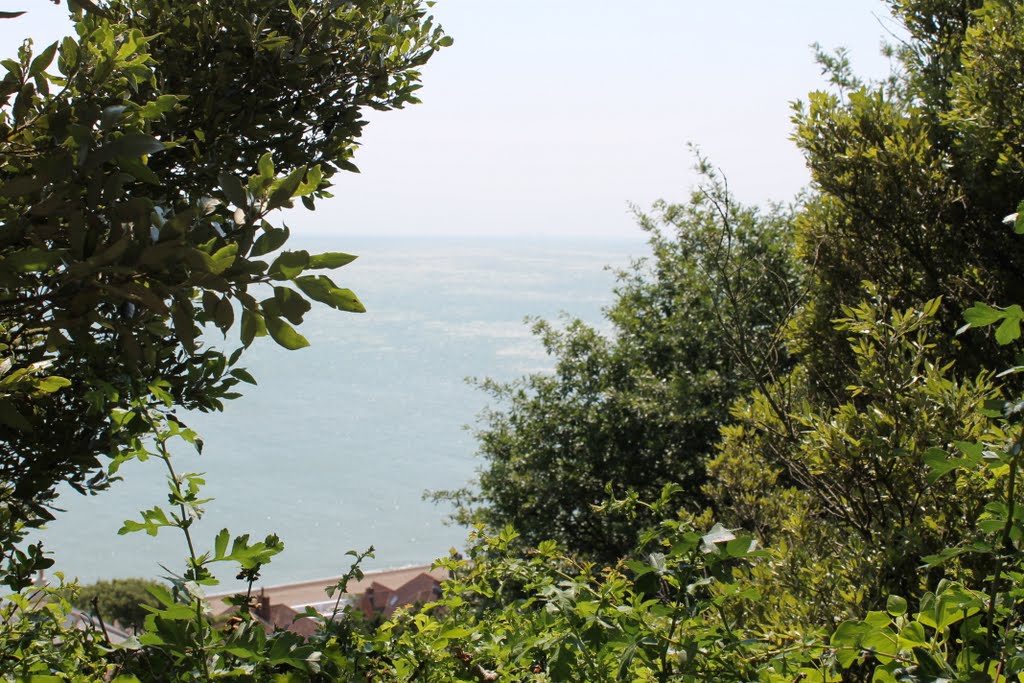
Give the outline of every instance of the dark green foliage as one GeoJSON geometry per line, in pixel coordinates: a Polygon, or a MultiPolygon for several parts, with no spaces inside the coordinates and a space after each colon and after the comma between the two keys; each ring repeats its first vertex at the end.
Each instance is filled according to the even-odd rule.
{"type": "MultiPolygon", "coordinates": [[[[5,60],[0,93],[0,330],[0,543],[8,560],[25,527],[47,521],[55,485],[65,481],[84,493],[105,488],[121,461],[139,451],[138,437],[151,429],[150,413],[170,414],[181,409],[218,410],[250,376],[236,366],[240,351],[230,355],[198,342],[202,329],[239,329],[243,347],[266,334],[288,349],[309,344],[295,329],[314,300],[347,312],[364,310],[355,295],[314,270],[339,268],[355,258],[345,254],[274,253],[286,244],[288,229],[267,221],[274,210],[329,195],[330,177],[339,170],[354,170],[350,158],[364,124],[363,108],[389,109],[414,102],[420,67],[447,39],[432,26],[419,3],[405,0],[335,4],[315,0],[193,3],[124,0],[78,16],[77,36],[35,52],[26,44],[14,60],[5,60]]],[[[12,585],[24,580],[31,568],[11,568],[12,585]]]]}
{"type": "MultiPolygon", "coordinates": [[[[168,112],[160,124],[161,140],[176,143],[150,164],[168,192],[182,197],[199,196],[218,186],[221,173],[243,179],[260,173],[258,161],[268,151],[279,176],[319,165],[326,180],[340,170],[356,171],[351,160],[364,125],[366,108],[387,110],[418,102],[419,70],[438,47],[449,42],[436,31],[418,0],[331,2],[260,0],[222,0],[184,4],[170,0],[113,0],[107,9],[115,20],[159,38],[151,44],[150,55],[160,65],[158,83],[140,87],[142,97],[167,93],[187,93],[188,101],[168,112]]],[[[283,193],[270,204],[290,202],[291,193],[283,193]]]]}
{"type": "Polygon", "coordinates": [[[152,588],[167,589],[160,582],[139,578],[125,578],[121,579],[103,580],[81,587],[72,601],[75,607],[99,617],[109,624],[117,623],[123,628],[137,631],[142,628],[148,612],[144,606],[157,607],[159,602],[148,589],[152,588]]]}
{"type": "Polygon", "coordinates": [[[789,253],[791,215],[780,208],[766,213],[735,205],[722,184],[708,173],[708,186],[685,205],[658,204],[652,216],[640,216],[650,236],[653,258],[620,275],[616,303],[605,313],[613,331],[607,336],[577,320],[560,329],[539,321],[534,328],[555,364],[553,374],[538,373],[511,384],[481,383],[503,407],[486,413],[478,434],[480,454],[487,462],[480,476],[479,518],[497,526],[511,524],[531,543],[553,538],[572,551],[603,561],[613,561],[634,546],[640,530],[657,520],[643,513],[631,519],[595,512],[593,506],[630,492],[653,499],[667,482],[681,485],[681,504],[691,511],[701,511],[708,501],[701,492],[705,464],[733,398],[770,379],[787,363],[780,341],[782,324],[799,301],[796,267],[789,253]]]}

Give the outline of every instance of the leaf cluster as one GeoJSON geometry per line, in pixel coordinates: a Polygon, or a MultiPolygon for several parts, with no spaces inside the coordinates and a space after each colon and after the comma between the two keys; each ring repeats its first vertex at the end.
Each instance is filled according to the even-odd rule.
{"type": "MultiPolygon", "coordinates": [[[[420,66],[447,41],[418,2],[324,3],[314,1],[180,4],[148,1],[110,3],[100,12],[75,13],[77,34],[36,52],[25,42],[14,59],[0,61],[0,286],[0,530],[4,549],[13,548],[28,526],[47,522],[56,485],[65,482],[82,492],[95,492],[110,484],[120,463],[140,451],[138,440],[149,430],[148,411],[218,410],[253,378],[238,365],[242,349],[263,335],[292,350],[309,344],[296,329],[314,301],[351,313],[365,310],[355,294],[322,272],[349,264],[354,255],[284,250],[289,228],[269,222],[274,211],[328,196],[333,174],[349,169],[366,108],[389,109],[415,102],[420,66]],[[204,330],[238,330],[241,348],[230,354],[207,345],[204,330]]],[[[14,586],[31,570],[12,568],[14,586]]]]}

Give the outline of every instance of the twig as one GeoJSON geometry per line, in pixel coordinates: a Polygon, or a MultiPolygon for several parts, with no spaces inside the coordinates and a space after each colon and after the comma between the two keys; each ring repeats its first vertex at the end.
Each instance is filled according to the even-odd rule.
{"type": "Polygon", "coordinates": [[[99,607],[98,596],[94,596],[91,601],[96,619],[99,623],[100,627],[107,645],[111,645],[112,643],[108,633],[99,607]]]}

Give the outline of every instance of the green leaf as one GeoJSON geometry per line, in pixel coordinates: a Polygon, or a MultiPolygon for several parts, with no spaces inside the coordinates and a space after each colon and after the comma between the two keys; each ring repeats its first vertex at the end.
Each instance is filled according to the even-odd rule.
{"type": "Polygon", "coordinates": [[[941,676],[944,672],[944,668],[931,652],[921,646],[912,647],[912,651],[923,675],[929,680],[933,680],[941,676]]]}
{"type": "Polygon", "coordinates": [[[161,185],[160,179],[141,159],[133,158],[122,158],[119,163],[119,168],[123,171],[128,173],[141,181],[154,185],[161,185]]]}
{"type": "Polygon", "coordinates": [[[868,650],[884,665],[892,661],[898,654],[897,639],[895,634],[887,630],[879,630],[868,634],[861,640],[861,647],[868,650]]]}
{"type": "Polygon", "coordinates": [[[221,189],[229,203],[238,208],[248,208],[248,197],[243,183],[235,176],[231,174],[222,172],[218,176],[218,180],[221,189]]]}
{"type": "Polygon", "coordinates": [[[171,311],[171,315],[175,333],[177,335],[185,349],[191,355],[195,350],[195,324],[191,302],[180,299],[173,304],[171,311]]]}
{"type": "Polygon", "coordinates": [[[979,463],[983,461],[985,448],[983,444],[974,442],[958,441],[953,444],[965,457],[969,458],[972,462],[979,463]]]}
{"type": "Polygon", "coordinates": [[[289,350],[295,350],[309,346],[309,342],[286,322],[277,316],[267,315],[265,319],[267,330],[272,338],[281,346],[289,350]]]}
{"type": "Polygon", "coordinates": [[[72,382],[65,378],[57,376],[51,376],[39,381],[36,385],[36,390],[46,393],[53,393],[67,386],[71,386],[72,382]]]}
{"type": "Polygon", "coordinates": [[[268,208],[272,209],[291,204],[290,200],[296,192],[302,180],[306,173],[306,166],[300,166],[291,172],[289,175],[275,183],[268,199],[268,208]]]}
{"type": "Polygon", "coordinates": [[[220,559],[224,557],[227,551],[228,544],[230,540],[230,534],[227,528],[223,528],[217,535],[215,539],[215,544],[214,555],[216,559],[220,559]]]}
{"type": "Polygon", "coordinates": [[[323,177],[322,171],[319,164],[307,171],[305,179],[295,192],[293,196],[302,196],[305,200],[305,196],[315,192],[319,187],[323,177]]]}
{"type": "Polygon", "coordinates": [[[864,622],[876,629],[883,629],[891,624],[892,622],[890,615],[885,612],[877,611],[869,611],[865,617],[864,622]]]}
{"type": "Polygon", "coordinates": [[[114,127],[121,119],[127,108],[125,105],[111,105],[104,108],[101,115],[100,128],[105,131],[114,127]]]}
{"type": "MultiPolygon", "coordinates": [[[[301,324],[304,316],[311,308],[310,303],[294,290],[286,287],[280,287],[274,286],[274,297],[271,301],[275,304],[276,311],[274,313],[282,316],[289,320],[292,324],[301,324]]],[[[267,302],[264,302],[264,310],[267,311],[267,302]]]]}
{"type": "Polygon", "coordinates": [[[294,283],[304,293],[311,298],[338,310],[361,313],[366,309],[351,290],[339,288],[327,276],[303,276],[294,279],[294,283]]]}
{"type": "Polygon", "coordinates": [[[268,223],[264,222],[263,227],[264,233],[259,236],[256,240],[251,251],[251,256],[261,256],[275,251],[285,244],[290,235],[289,229],[285,226],[279,229],[273,227],[268,223]]]}
{"type": "Polygon", "coordinates": [[[76,66],[78,59],[78,44],[74,39],[69,36],[62,40],[60,48],[60,56],[63,61],[62,70],[65,74],[76,66]]]}
{"type": "Polygon", "coordinates": [[[221,248],[212,255],[212,259],[211,272],[216,275],[222,274],[230,268],[235,262],[238,250],[238,246],[235,242],[221,248]]]}
{"type": "Polygon", "coordinates": [[[861,657],[861,643],[866,636],[875,631],[870,625],[860,621],[847,621],[840,624],[830,638],[830,644],[837,648],[836,659],[842,668],[848,668],[861,657]]]}
{"type": "Polygon", "coordinates": [[[142,133],[128,133],[100,147],[91,157],[91,164],[96,165],[117,157],[138,157],[144,155],[157,153],[165,149],[164,144],[152,136],[142,133]]]}
{"type": "Polygon", "coordinates": [[[230,298],[226,296],[218,300],[214,314],[214,321],[219,329],[225,332],[233,325],[235,317],[234,308],[230,298]]]}
{"type": "Polygon", "coordinates": [[[335,269],[346,265],[352,262],[358,258],[357,256],[340,252],[329,252],[325,253],[311,255],[309,262],[309,269],[335,269]]]}
{"type": "Polygon", "coordinates": [[[961,458],[952,459],[948,457],[945,451],[939,448],[930,448],[923,454],[922,459],[924,463],[929,469],[927,476],[927,480],[930,484],[934,483],[947,473],[965,465],[970,464],[969,460],[961,458]]]}
{"type": "Polygon", "coordinates": [[[906,601],[903,597],[896,595],[890,595],[887,599],[886,609],[889,614],[896,617],[904,615],[907,611],[908,606],[906,601]]]}
{"type": "Polygon", "coordinates": [[[257,382],[253,376],[246,370],[242,368],[237,368],[232,370],[229,374],[237,379],[241,381],[256,386],[257,382]]]}
{"type": "Polygon", "coordinates": [[[258,162],[258,171],[260,176],[263,181],[267,181],[273,179],[275,175],[275,171],[272,156],[269,152],[261,156],[258,162]]]}
{"type": "Polygon", "coordinates": [[[248,347],[256,337],[261,337],[267,335],[267,327],[264,319],[262,315],[247,308],[243,308],[242,312],[240,336],[243,346],[248,347]]]}
{"type": "Polygon", "coordinates": [[[1019,306],[1015,305],[1009,308],[1004,312],[1005,318],[996,330],[995,337],[998,344],[1003,345],[1008,344],[1018,339],[1021,333],[1020,328],[1021,318],[1024,317],[1024,313],[1019,306]]]}
{"type": "Polygon", "coordinates": [[[267,273],[272,280],[294,280],[309,264],[309,252],[305,251],[287,251],[281,253],[278,257],[273,260],[267,273]]]}
{"type": "Polygon", "coordinates": [[[298,251],[290,251],[282,252],[270,266],[268,273],[271,278],[277,280],[292,280],[299,276],[308,265],[310,257],[307,251],[302,250],[298,251]]]}
{"type": "Polygon", "coordinates": [[[61,264],[68,253],[64,250],[49,250],[30,248],[9,255],[0,261],[0,266],[16,272],[40,272],[49,270],[61,264]]]}
{"type": "Polygon", "coordinates": [[[177,603],[171,593],[161,584],[149,584],[144,587],[159,603],[166,607],[172,606],[177,603]]]}
{"type": "Polygon", "coordinates": [[[1002,319],[1005,314],[1001,311],[981,302],[976,302],[974,306],[964,311],[964,318],[967,323],[974,327],[982,327],[990,325],[1002,319]]]}
{"type": "Polygon", "coordinates": [[[28,432],[32,432],[33,428],[30,422],[18,411],[13,402],[6,398],[0,396],[0,423],[12,428],[22,431],[28,432]]]}
{"type": "Polygon", "coordinates": [[[54,42],[46,48],[37,56],[32,61],[29,68],[28,77],[31,78],[41,74],[50,66],[57,52],[58,43],[54,42]]]}
{"type": "Polygon", "coordinates": [[[440,637],[444,639],[460,639],[472,635],[472,631],[462,627],[454,627],[456,628],[451,628],[443,632],[440,637]]]}

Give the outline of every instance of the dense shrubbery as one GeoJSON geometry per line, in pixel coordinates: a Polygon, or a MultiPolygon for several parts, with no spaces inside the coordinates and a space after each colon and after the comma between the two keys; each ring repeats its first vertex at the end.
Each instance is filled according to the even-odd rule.
{"type": "MultiPolygon", "coordinates": [[[[443,41],[415,2],[288,3],[248,0],[267,14],[259,30],[233,24],[237,3],[201,3],[180,15],[160,0],[115,0],[105,11],[79,16],[79,38],[5,64],[0,175],[0,277],[7,293],[0,303],[1,544],[6,583],[21,590],[0,605],[0,674],[11,680],[93,680],[684,681],[1003,681],[1024,679],[1024,515],[1019,508],[1024,422],[1017,366],[1021,319],[1020,294],[1024,217],[1006,229],[1002,216],[1024,193],[1017,75],[1024,69],[1024,9],[1006,0],[908,0],[888,3],[910,37],[893,51],[899,69],[883,84],[860,83],[842,58],[819,55],[833,86],[796,109],[796,140],[807,156],[815,184],[795,207],[762,211],[737,205],[713,173],[687,205],[660,205],[641,221],[650,232],[654,258],[621,276],[608,337],[575,320],[562,329],[537,323],[556,370],[509,385],[484,384],[504,405],[485,416],[479,435],[485,464],[478,491],[460,494],[465,519],[478,522],[465,556],[441,561],[452,572],[438,601],[369,625],[341,605],[312,638],[264,630],[240,595],[238,617],[223,625],[210,620],[203,595],[218,565],[229,564],[252,584],[283,544],[274,535],[258,542],[223,531],[204,549],[189,529],[203,512],[202,477],[175,471],[166,443],[176,438],[201,445],[177,414],[182,407],[217,408],[248,375],[229,357],[196,344],[198,325],[232,328],[238,303],[243,343],[265,333],[289,348],[305,343],[295,330],[312,299],[358,311],[355,295],[303,270],[344,266],[349,255],[283,252],[268,264],[259,258],[282,247],[288,234],[265,220],[273,208],[325,195],[331,173],[347,168],[362,105],[385,107],[411,102],[418,68],[443,41]],[[138,640],[114,647],[99,633],[66,627],[77,587],[26,588],[31,572],[48,561],[36,549],[18,547],[27,527],[43,522],[55,483],[98,489],[131,457],[158,459],[169,470],[169,506],[146,510],[122,532],[177,530],[189,547],[185,569],[170,588],[154,586],[138,640]],[[220,95],[232,87],[257,88],[259,109],[220,95]],[[197,44],[218,69],[182,69],[197,44]],[[235,26],[228,36],[203,34],[210,25],[235,26]],[[258,302],[248,290],[270,284],[269,297],[258,302]]],[[[357,561],[335,591],[360,574],[357,561]]]]}

